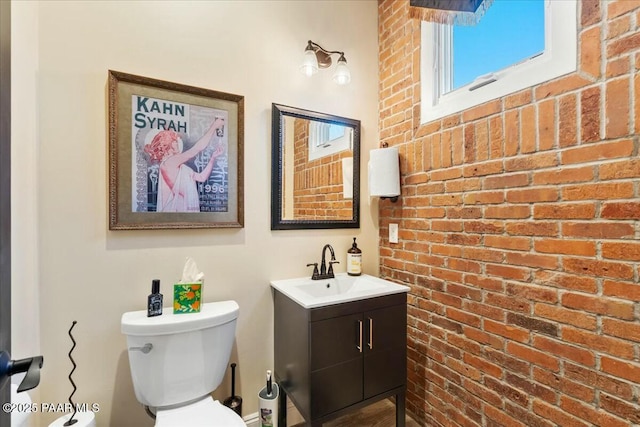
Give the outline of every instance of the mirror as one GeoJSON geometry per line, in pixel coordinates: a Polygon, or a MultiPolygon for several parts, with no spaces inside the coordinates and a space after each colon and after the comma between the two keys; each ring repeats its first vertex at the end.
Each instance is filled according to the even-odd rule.
{"type": "Polygon", "coordinates": [[[359,228],[360,121],[272,103],[272,182],[271,205],[271,230],[292,229],[359,228]]]}

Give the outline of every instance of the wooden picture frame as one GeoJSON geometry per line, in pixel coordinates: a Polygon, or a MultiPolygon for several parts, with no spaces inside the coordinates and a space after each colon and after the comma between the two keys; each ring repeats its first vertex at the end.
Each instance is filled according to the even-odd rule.
{"type": "Polygon", "coordinates": [[[109,102],[109,230],[219,228],[243,228],[243,169],[244,97],[236,95],[109,70],[108,80],[109,102]]]}

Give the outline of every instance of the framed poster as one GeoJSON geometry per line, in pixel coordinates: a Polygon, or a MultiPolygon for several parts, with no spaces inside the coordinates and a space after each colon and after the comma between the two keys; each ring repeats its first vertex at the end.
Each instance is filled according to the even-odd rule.
{"type": "Polygon", "coordinates": [[[226,228],[243,227],[243,156],[244,100],[241,96],[138,76],[109,70],[109,230],[193,228],[226,228]]]}

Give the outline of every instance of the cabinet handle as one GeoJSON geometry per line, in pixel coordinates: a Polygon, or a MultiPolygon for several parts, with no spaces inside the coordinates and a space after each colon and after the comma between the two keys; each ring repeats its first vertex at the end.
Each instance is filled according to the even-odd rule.
{"type": "Polygon", "coordinates": [[[360,320],[358,320],[359,326],[359,345],[356,346],[360,353],[362,353],[362,338],[363,326],[363,322],[360,320]]]}
{"type": "Polygon", "coordinates": [[[373,320],[372,318],[368,318],[369,322],[369,338],[368,345],[369,349],[373,349],[373,320]]]}

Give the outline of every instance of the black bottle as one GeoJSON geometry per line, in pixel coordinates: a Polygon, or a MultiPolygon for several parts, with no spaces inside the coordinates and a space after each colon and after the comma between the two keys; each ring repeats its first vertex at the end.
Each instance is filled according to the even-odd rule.
{"type": "Polygon", "coordinates": [[[148,297],[148,317],[157,316],[162,315],[163,300],[163,296],[160,292],[160,280],[154,279],[152,282],[152,293],[148,297]]]}

